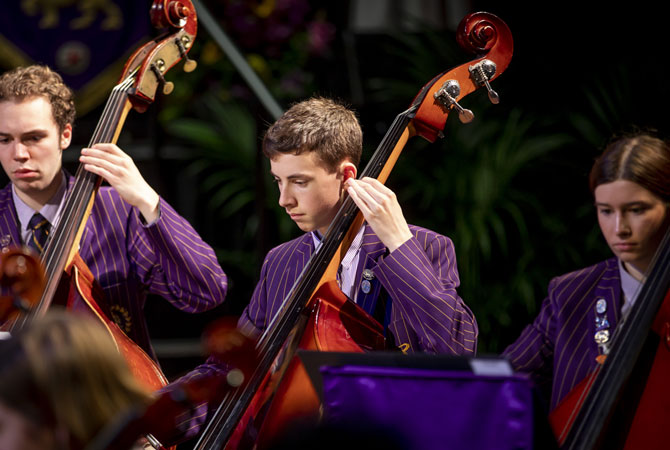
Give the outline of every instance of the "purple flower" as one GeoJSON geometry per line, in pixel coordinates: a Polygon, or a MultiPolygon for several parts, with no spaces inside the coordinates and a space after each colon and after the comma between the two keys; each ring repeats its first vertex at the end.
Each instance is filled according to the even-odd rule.
{"type": "Polygon", "coordinates": [[[314,21],[309,23],[307,27],[309,49],[311,53],[318,55],[323,55],[327,50],[335,35],[335,28],[332,24],[322,21],[314,21]]]}
{"type": "Polygon", "coordinates": [[[305,87],[310,81],[306,73],[298,69],[294,69],[281,78],[280,84],[280,88],[286,93],[292,96],[296,97],[300,96],[304,94],[305,87]]]}
{"type": "Polygon", "coordinates": [[[276,11],[285,17],[286,21],[293,26],[304,23],[306,17],[310,10],[310,6],[308,0],[276,0],[276,11]]]}
{"type": "Polygon", "coordinates": [[[266,40],[270,42],[283,42],[289,39],[294,32],[293,28],[283,23],[271,21],[266,22],[265,36],[266,40]]]}

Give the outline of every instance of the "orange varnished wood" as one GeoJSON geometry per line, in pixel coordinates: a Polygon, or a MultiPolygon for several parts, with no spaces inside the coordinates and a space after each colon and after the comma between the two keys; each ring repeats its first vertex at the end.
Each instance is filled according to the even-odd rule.
{"type": "MultiPolygon", "coordinates": [[[[670,389],[668,385],[668,374],[670,374],[670,292],[666,295],[661,309],[655,319],[652,329],[658,337],[658,342],[651,369],[645,383],[644,389],[636,408],[630,429],[626,434],[624,450],[653,449],[667,449],[667,431],[665,427],[670,423],[670,389]]],[[[584,404],[588,391],[593,387],[600,367],[570,391],[570,392],[549,415],[549,421],[559,446],[563,445],[568,434],[584,404]]]]}
{"type": "Polygon", "coordinates": [[[441,107],[434,98],[435,93],[449,80],[459,80],[460,94],[454,99],[458,101],[481,87],[474,83],[468,69],[486,58],[495,63],[497,67],[496,71],[489,81],[492,81],[505,71],[511,60],[513,49],[513,40],[511,32],[503,20],[494,15],[477,11],[467,16],[461,21],[457,34],[458,41],[463,49],[472,53],[484,55],[467,64],[459,66],[437,77],[432,81],[423,101],[416,114],[413,124],[413,133],[424,138],[430,142],[434,142],[443,130],[448,116],[452,110],[441,107]]]}
{"type": "Polygon", "coordinates": [[[204,402],[217,402],[229,393],[244,386],[258,363],[254,340],[242,334],[236,327],[236,322],[225,317],[209,324],[203,335],[203,343],[205,352],[225,361],[230,368],[236,371],[236,377],[230,377],[230,373],[214,373],[201,377],[193,377],[172,386],[170,390],[161,393],[147,406],[139,405],[109,425],[87,446],[87,450],[127,450],[135,447],[138,439],[149,431],[160,442],[174,442],[182,437],[181,430],[175,429],[174,425],[180,416],[192,414],[192,408],[204,402]]]}
{"type": "MultiPolygon", "coordinates": [[[[290,354],[290,361],[286,362],[285,370],[278,370],[266,375],[252,402],[226,445],[225,449],[249,448],[253,446],[259,449],[270,448],[274,441],[297,424],[303,425],[314,424],[320,417],[320,403],[317,395],[302,363],[291,349],[286,349],[279,359],[290,354]],[[254,442],[249,440],[249,428],[258,428],[257,437],[254,431],[254,442]]],[[[307,350],[353,352],[358,353],[368,350],[380,350],[384,348],[385,342],[381,325],[343,294],[334,280],[322,284],[313,297],[303,317],[306,325],[298,347],[307,350]]]]}
{"type": "MultiPolygon", "coordinates": [[[[112,321],[106,315],[100,306],[103,295],[90,270],[78,253],[79,243],[102,178],[84,170],[80,164],[74,184],[63,206],[64,215],[53,230],[42,256],[46,274],[39,300],[10,324],[17,329],[33,318],[44,314],[53,303],[63,303],[72,310],[75,296],[80,297],[88,307],[88,312],[99,319],[108,331],[138,381],[153,392],[167,384],[167,380],[157,364],[112,321]]],[[[99,143],[116,143],[130,108],[142,113],[154,100],[158,87],[166,85],[163,75],[183,58],[192,47],[197,29],[197,17],[191,0],[154,0],[151,6],[152,23],[158,28],[166,28],[165,32],[135,51],[125,66],[119,83],[115,88],[105,109],[89,146],[99,143]]]]}
{"type": "Polygon", "coordinates": [[[0,285],[3,290],[3,294],[0,298],[0,321],[2,330],[9,330],[15,318],[24,312],[31,309],[39,300],[44,289],[45,279],[44,267],[37,256],[27,249],[17,248],[5,248],[0,251],[0,285]]]}
{"type": "MultiPolygon", "coordinates": [[[[335,280],[323,284],[315,294],[310,305],[311,316],[298,347],[307,350],[349,352],[360,353],[366,350],[383,350],[385,345],[382,327],[378,322],[345,296],[339,288],[335,280]]],[[[292,360],[283,376],[260,432],[257,443],[258,448],[268,448],[274,438],[279,437],[297,424],[302,425],[314,423],[319,419],[320,403],[316,392],[303,365],[297,356],[293,356],[292,360]]]]}
{"type": "Polygon", "coordinates": [[[119,351],[124,357],[132,373],[138,381],[151,391],[156,391],[167,384],[167,380],[157,363],[150,357],[122,331],[114,321],[110,320],[102,310],[95,299],[102,299],[102,292],[89,268],[81,258],[78,252],[76,253],[71,264],[65,271],[69,276],[71,293],[68,306],[71,306],[76,291],[89,307],[92,314],[99,319],[115,342],[119,351]]]}
{"type": "Polygon", "coordinates": [[[582,407],[587,393],[592,386],[597,374],[597,370],[583,380],[570,391],[549,415],[549,422],[555,437],[559,445],[562,445],[566,437],[576,418],[578,412],[582,407]]]}

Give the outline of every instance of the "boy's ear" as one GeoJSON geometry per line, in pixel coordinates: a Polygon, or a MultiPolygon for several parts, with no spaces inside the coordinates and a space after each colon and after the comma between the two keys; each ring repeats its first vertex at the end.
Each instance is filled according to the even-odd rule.
{"type": "Polygon", "coordinates": [[[62,150],[66,149],[70,145],[72,138],[72,125],[68,123],[65,127],[63,131],[60,136],[60,149],[62,150]]]}
{"type": "Polygon", "coordinates": [[[341,168],[343,176],[343,182],[345,182],[350,178],[356,178],[357,171],[356,167],[353,163],[346,161],[347,162],[343,162],[341,168]]]}

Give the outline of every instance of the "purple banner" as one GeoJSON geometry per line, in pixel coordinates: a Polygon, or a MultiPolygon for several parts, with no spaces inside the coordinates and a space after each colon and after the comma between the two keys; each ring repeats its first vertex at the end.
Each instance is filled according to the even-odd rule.
{"type": "Polygon", "coordinates": [[[100,100],[105,98],[109,90],[118,80],[125,61],[136,48],[147,41],[152,32],[149,15],[151,0],[14,0],[9,2],[4,2],[0,19],[0,64],[6,68],[36,63],[46,64],[60,73],[68,85],[77,91],[79,100],[85,95],[96,97],[100,100]]]}

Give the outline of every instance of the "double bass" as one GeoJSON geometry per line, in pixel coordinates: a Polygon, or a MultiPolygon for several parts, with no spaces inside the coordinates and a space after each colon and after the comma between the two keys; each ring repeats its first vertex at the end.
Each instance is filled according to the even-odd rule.
{"type": "Polygon", "coordinates": [[[0,288],[4,292],[0,296],[0,323],[10,323],[21,314],[28,313],[41,296],[44,288],[45,280],[44,268],[39,259],[30,251],[20,248],[4,248],[0,253],[0,288]]]}
{"type": "Polygon", "coordinates": [[[173,426],[179,416],[191,413],[193,408],[205,401],[212,402],[220,401],[227,393],[244,386],[257,363],[255,346],[255,341],[241,333],[232,319],[224,317],[209,324],[202,335],[203,347],[206,353],[225,361],[229,369],[226,373],[215,373],[202,377],[195,377],[174,385],[172,390],[162,392],[149,404],[134,405],[117,416],[115,420],[107,424],[87,445],[85,450],[126,450],[132,447],[140,437],[151,431],[149,439],[159,443],[171,441],[179,437],[179,431],[173,426]]]}
{"type": "Polygon", "coordinates": [[[573,450],[580,449],[664,449],[668,447],[666,429],[670,422],[670,388],[667,383],[670,372],[670,229],[668,229],[656,252],[645,281],[627,318],[617,326],[611,342],[610,349],[602,365],[578,384],[551,413],[549,419],[560,448],[573,450]]]}
{"type": "MultiPolygon", "coordinates": [[[[360,352],[385,348],[385,339],[382,326],[341,292],[336,281],[337,270],[353,239],[363,223],[364,218],[351,198],[346,197],[323,238],[319,251],[313,254],[278,311],[256,345],[259,363],[244,389],[229,393],[219,406],[195,446],[197,450],[228,448],[266,448],[296,421],[311,420],[318,415],[319,401],[300,362],[295,355],[298,348],[322,351],[360,352]]],[[[462,122],[471,122],[475,114],[460,105],[459,100],[477,89],[486,88],[492,103],[498,103],[498,95],[489,84],[508,67],[512,53],[512,36],[506,24],[496,16],[486,13],[474,13],[463,19],[458,30],[458,42],[465,49],[478,55],[475,60],[439,74],[423,87],[408,109],[397,116],[360,177],[375,178],[385,183],[409,137],[419,136],[433,143],[441,135],[449,113],[455,109],[462,122]]]]}
{"type": "MultiPolygon", "coordinates": [[[[157,364],[108,317],[100,306],[101,292],[89,268],[78,253],[79,243],[101,182],[101,177],[85,170],[80,163],[73,184],[64,202],[60,220],[50,234],[41,257],[45,273],[44,287],[35,303],[10,323],[10,331],[18,329],[34,318],[43,315],[55,303],[64,303],[66,307],[71,307],[75,296],[82,299],[91,314],[103,324],[113,338],[137,379],[148,389],[157,390],[168,382],[157,364]]],[[[186,59],[184,70],[191,71],[195,68],[195,62],[187,58],[195,38],[197,29],[197,18],[191,0],[153,0],[150,12],[152,24],[165,32],[135,51],[125,65],[120,82],[114,87],[91,139],[89,147],[99,143],[116,143],[127,115],[132,108],[143,113],[154,100],[159,87],[167,95],[173,90],[173,84],[165,79],[164,74],[182,59],[186,59]]]]}

